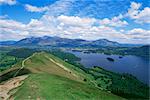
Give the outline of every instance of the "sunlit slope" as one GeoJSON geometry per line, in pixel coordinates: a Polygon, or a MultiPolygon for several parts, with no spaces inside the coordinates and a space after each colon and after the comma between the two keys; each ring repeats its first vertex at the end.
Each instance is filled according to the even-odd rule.
{"type": "Polygon", "coordinates": [[[92,86],[87,85],[83,83],[82,83],[72,80],[66,78],[53,75],[41,73],[39,74],[33,74],[28,77],[25,81],[25,82],[14,95],[14,99],[19,100],[26,100],[30,99],[34,100],[39,98],[41,100],[50,100],[48,99],[55,100],[79,100],[84,99],[93,100],[121,100],[123,99],[110,93],[108,93],[101,91],[98,89],[92,86]]]}
{"type": "Polygon", "coordinates": [[[42,53],[36,53],[31,56],[33,57],[31,57],[25,61],[23,62],[22,66],[25,66],[23,67],[28,69],[33,73],[47,73],[57,75],[64,77],[69,78],[73,80],[80,80],[80,76],[79,78],[78,75],[75,74],[74,71],[71,70],[71,67],[70,69],[64,66],[63,63],[59,63],[59,61],[55,61],[57,60],[53,58],[52,55],[49,54],[44,52],[40,52],[42,53]]]}
{"type": "Polygon", "coordinates": [[[39,53],[36,53],[24,61],[22,64],[23,67],[30,70],[32,72],[29,76],[25,81],[23,85],[19,87],[17,92],[13,95],[13,98],[17,100],[35,99],[46,100],[50,99],[53,100],[76,99],[74,100],[83,99],[90,99],[99,100],[97,99],[106,100],[122,100],[122,98],[107,92],[99,90],[98,88],[91,84],[90,83],[90,78],[87,78],[88,76],[82,71],[74,66],[71,65],[50,54],[43,52],[39,53]],[[86,81],[82,81],[86,78],[88,80],[86,81]]]}

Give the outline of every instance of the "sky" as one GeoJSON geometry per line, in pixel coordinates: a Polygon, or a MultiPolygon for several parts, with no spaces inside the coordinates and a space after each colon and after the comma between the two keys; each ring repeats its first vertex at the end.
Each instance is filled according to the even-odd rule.
{"type": "Polygon", "coordinates": [[[116,41],[120,43],[143,44],[150,44],[150,0],[0,0],[0,41],[15,40],[19,40],[25,38],[31,37],[52,36],[56,36],[65,38],[76,39],[94,40],[101,39],[107,39],[112,41],[116,41]]]}

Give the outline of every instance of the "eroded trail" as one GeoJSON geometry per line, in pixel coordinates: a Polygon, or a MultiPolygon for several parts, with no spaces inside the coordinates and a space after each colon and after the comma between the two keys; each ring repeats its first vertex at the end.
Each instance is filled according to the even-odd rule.
{"type": "Polygon", "coordinates": [[[47,58],[52,62],[54,63],[61,68],[68,72],[71,72],[72,75],[76,77],[79,77],[77,75],[73,73],[70,69],[67,68],[63,65],[59,63],[58,63],[52,59],[47,56],[44,56],[47,58]]]}
{"type": "MultiPolygon", "coordinates": [[[[47,56],[43,56],[45,57],[50,61],[48,62],[52,62],[48,64],[50,65],[46,65],[44,66],[45,68],[44,70],[43,67],[30,67],[26,65],[25,66],[25,62],[29,60],[31,58],[37,54],[38,53],[34,53],[33,55],[27,58],[22,61],[22,65],[21,66],[14,75],[14,78],[11,78],[11,79],[7,81],[2,84],[0,84],[0,100],[3,99],[1,100],[5,100],[10,99],[10,98],[12,95],[12,93],[10,93],[11,90],[16,88],[22,85],[23,84],[23,80],[27,78],[28,76],[29,75],[25,75],[16,77],[16,76],[24,67],[31,68],[39,69],[39,70],[44,72],[53,73],[57,75],[62,75],[63,77],[63,75],[68,78],[70,78],[74,80],[80,79],[78,78],[80,77],[76,75],[73,71],[66,67],[64,65],[57,62],[51,58],[46,55],[47,56]],[[46,68],[46,72],[45,70],[46,68]],[[50,67],[47,67],[48,66],[50,67]]],[[[34,62],[30,63],[33,65],[34,65],[34,62]]],[[[36,63],[38,63],[37,61],[36,63]]]]}
{"type": "Polygon", "coordinates": [[[34,54],[28,57],[22,61],[21,68],[14,74],[14,78],[20,71],[21,70],[25,67],[25,62],[29,59],[33,57],[36,53],[34,53],[34,54]]]}
{"type": "Polygon", "coordinates": [[[0,85],[0,99],[5,100],[6,100],[12,95],[8,93],[10,92],[10,91],[15,88],[23,84],[23,82],[22,81],[28,77],[28,75],[25,75],[21,76],[15,77],[0,85]]]}

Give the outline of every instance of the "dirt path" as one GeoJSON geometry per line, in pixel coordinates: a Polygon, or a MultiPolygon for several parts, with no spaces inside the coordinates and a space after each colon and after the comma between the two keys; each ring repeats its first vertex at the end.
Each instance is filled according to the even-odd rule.
{"type": "Polygon", "coordinates": [[[2,99],[3,100],[7,100],[11,95],[10,96],[9,91],[21,85],[22,85],[22,81],[26,78],[27,78],[28,75],[25,75],[16,77],[16,76],[19,72],[19,71],[25,67],[25,62],[33,56],[36,54],[34,53],[33,55],[29,57],[22,61],[22,65],[21,66],[19,70],[18,68],[18,70],[14,75],[13,77],[15,77],[11,79],[4,83],[0,85],[0,100],[2,99]]]}
{"type": "MultiPolygon", "coordinates": [[[[35,52],[33,55],[27,58],[22,61],[22,65],[21,66],[19,70],[18,68],[18,71],[14,74],[14,78],[13,78],[2,84],[0,84],[0,100],[6,100],[10,98],[11,96],[11,94],[9,94],[10,91],[15,88],[22,85],[23,82],[21,82],[29,76],[27,75],[26,75],[15,77],[19,72],[19,71],[25,67],[25,62],[36,54],[35,52]]],[[[79,77],[77,75],[73,73],[70,69],[66,68],[65,66],[61,64],[56,62],[56,61],[52,59],[47,56],[44,56],[47,58],[52,62],[54,63],[61,68],[66,71],[70,73],[70,71],[72,75],[76,77],[79,77]]]]}
{"type": "Polygon", "coordinates": [[[10,90],[11,90],[23,84],[23,82],[22,81],[28,77],[28,75],[25,75],[21,76],[15,77],[4,83],[0,85],[0,100],[6,100],[12,95],[9,94],[10,90]]]}
{"type": "Polygon", "coordinates": [[[21,68],[14,74],[14,78],[19,72],[19,71],[25,67],[25,61],[26,61],[35,55],[37,53],[32,53],[34,54],[28,57],[22,61],[21,68]]]}
{"type": "Polygon", "coordinates": [[[24,60],[22,62],[22,69],[25,65],[25,61],[26,61],[31,58],[38,53],[33,53],[33,54],[24,60]]]}
{"type": "Polygon", "coordinates": [[[22,81],[26,78],[27,78],[28,75],[25,75],[16,77],[16,76],[19,72],[19,71],[25,67],[25,61],[26,61],[31,58],[31,57],[35,55],[35,52],[33,55],[29,57],[22,61],[22,65],[21,66],[19,70],[18,68],[18,70],[14,75],[13,77],[15,77],[11,79],[4,83],[0,85],[0,100],[2,99],[3,100],[7,100],[11,95],[10,96],[9,91],[21,85],[22,85],[23,82],[22,81]]]}
{"type": "Polygon", "coordinates": [[[71,72],[72,75],[76,77],[79,77],[77,75],[73,73],[70,69],[67,68],[63,65],[59,63],[58,63],[52,59],[47,56],[44,56],[47,58],[52,62],[56,64],[56,65],[60,67],[66,71],[71,72]]]}

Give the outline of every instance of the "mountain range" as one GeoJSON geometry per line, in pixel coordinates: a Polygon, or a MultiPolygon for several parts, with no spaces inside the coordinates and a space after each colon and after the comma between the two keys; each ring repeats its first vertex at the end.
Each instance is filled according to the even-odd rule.
{"type": "Polygon", "coordinates": [[[85,40],[81,39],[72,39],[64,38],[56,37],[44,36],[42,37],[35,37],[25,38],[18,41],[2,41],[1,40],[0,45],[5,45],[9,46],[7,45],[18,46],[45,46],[60,47],[100,47],[104,46],[105,48],[105,46],[116,47],[131,46],[140,46],[142,45],[130,44],[122,44],[117,42],[106,40],[108,39],[100,39],[92,41],[85,40]]]}

